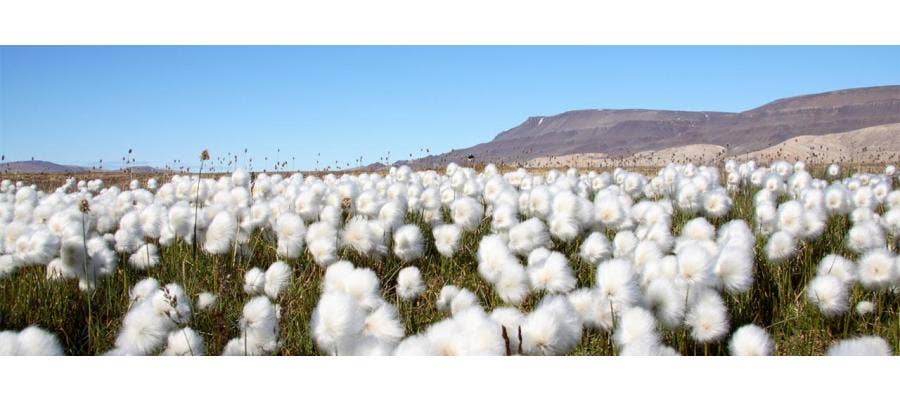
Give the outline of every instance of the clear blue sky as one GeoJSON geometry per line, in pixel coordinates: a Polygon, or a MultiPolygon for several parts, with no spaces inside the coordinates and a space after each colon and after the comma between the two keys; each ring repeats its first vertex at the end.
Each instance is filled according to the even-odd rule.
{"type": "Polygon", "coordinates": [[[263,169],[263,158],[287,160],[294,156],[297,169],[315,168],[317,157],[323,165],[350,162],[361,155],[367,164],[391,151],[391,161],[421,155],[420,149],[428,147],[433,154],[481,143],[535,115],[550,115],[573,109],[598,108],[648,108],[690,110],[742,111],[781,97],[854,87],[900,84],[900,47],[350,47],[0,47],[0,151],[8,160],[36,159],[90,166],[102,158],[106,168],[115,167],[130,147],[138,163],[162,166],[177,159],[195,167],[199,151],[207,147],[214,157],[249,149],[256,169],[263,169]]]}

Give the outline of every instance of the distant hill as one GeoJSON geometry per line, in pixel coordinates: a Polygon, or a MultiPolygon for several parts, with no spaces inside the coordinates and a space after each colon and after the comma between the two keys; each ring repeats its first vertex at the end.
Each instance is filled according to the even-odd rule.
{"type": "MultiPolygon", "coordinates": [[[[36,160],[31,161],[16,161],[0,163],[0,173],[79,173],[90,172],[91,168],[69,165],[64,165],[46,161],[36,160]]],[[[163,170],[147,166],[136,166],[131,168],[133,172],[142,173],[148,173],[163,172],[163,170]]],[[[122,171],[126,169],[120,169],[118,170],[102,170],[106,172],[122,171]]]]}
{"type": "Polygon", "coordinates": [[[635,154],[691,145],[710,145],[723,147],[728,157],[766,149],[796,136],[833,134],[882,125],[900,123],[900,86],[880,86],[835,91],[780,99],[747,111],[736,113],[710,111],[706,112],[631,109],[621,110],[576,110],[550,116],[535,116],[526,119],[522,124],[500,133],[491,141],[470,147],[411,161],[412,163],[443,164],[450,162],[465,162],[470,156],[478,162],[526,163],[535,158],[576,154],[601,154],[615,158],[628,157],[635,154]]]}
{"type": "Polygon", "coordinates": [[[86,168],[75,166],[58,164],[46,161],[17,161],[2,163],[0,163],[0,172],[5,173],[63,173],[84,172],[90,170],[86,168]]]}

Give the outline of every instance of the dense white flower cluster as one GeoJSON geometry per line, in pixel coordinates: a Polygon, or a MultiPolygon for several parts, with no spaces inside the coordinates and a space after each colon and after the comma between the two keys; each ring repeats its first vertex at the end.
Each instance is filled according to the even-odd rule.
{"type": "Polygon", "coordinates": [[[115,348],[108,352],[107,355],[142,355],[157,354],[162,350],[162,355],[205,355],[205,349],[202,337],[186,325],[190,322],[193,314],[191,301],[179,285],[173,283],[162,286],[155,278],[145,278],[134,285],[130,292],[129,310],[124,318],[118,335],[115,341],[115,348]]]}
{"type": "MultiPolygon", "coordinates": [[[[249,268],[243,275],[243,290],[249,296],[240,319],[240,336],[229,341],[222,352],[227,355],[270,355],[280,347],[278,298],[293,281],[291,262],[307,258],[325,270],[320,296],[310,322],[312,336],[321,353],[337,355],[385,355],[566,354],[578,344],[585,328],[609,332],[620,355],[677,355],[663,340],[663,330],[685,330],[697,344],[728,341],[729,352],[736,355],[770,355],[775,348],[767,332],[755,324],[734,328],[724,297],[748,292],[753,285],[758,237],[766,260],[786,264],[807,243],[821,236],[831,218],[843,218],[850,223],[844,242],[854,261],[835,254],[822,260],[806,289],[807,299],[828,317],[850,310],[850,290],[855,283],[870,291],[895,290],[900,286],[900,260],[893,254],[900,232],[900,192],[892,189],[894,169],[881,174],[856,174],[841,179],[840,166],[828,167],[826,180],[813,178],[803,163],[776,162],[767,166],[727,161],[722,175],[718,167],[670,164],[651,176],[618,168],[611,172],[550,171],[538,174],[522,169],[501,174],[492,164],[480,172],[451,163],[444,171],[412,171],[408,166],[394,167],[386,174],[370,173],[318,176],[234,173],[214,178],[175,175],[167,182],[133,182],[126,191],[97,180],[67,183],[49,194],[9,180],[0,183],[0,278],[21,268],[44,267],[48,279],[77,279],[82,290],[92,290],[99,279],[116,271],[120,255],[130,268],[145,271],[160,267],[165,250],[180,240],[210,255],[251,254],[250,239],[256,235],[273,244],[278,261],[265,268],[249,268]],[[393,300],[414,304],[425,291],[423,254],[452,259],[462,251],[475,253],[477,274],[494,290],[486,295],[446,282],[434,304],[447,316],[418,333],[406,332],[393,300]],[[754,221],[731,218],[734,192],[753,190],[754,221]],[[402,266],[385,289],[375,271],[364,264],[387,259],[397,260],[402,266]],[[593,284],[579,288],[572,262],[577,258],[595,268],[593,284]],[[491,311],[480,304],[494,294],[504,305],[491,311]],[[529,313],[518,308],[528,299],[535,300],[529,313]],[[572,260],[560,248],[575,249],[572,260]]],[[[177,283],[163,286],[150,277],[132,287],[131,304],[111,354],[206,354],[202,337],[187,326],[193,312],[216,307],[216,294],[200,293],[195,306],[177,283]]],[[[4,337],[10,349],[35,347],[4,337]]],[[[860,345],[844,345],[830,352],[845,353],[860,345]]],[[[860,302],[858,314],[871,313],[871,307],[860,302]]]]}
{"type": "MultiPolygon", "coordinates": [[[[857,173],[841,178],[841,167],[834,163],[826,169],[826,179],[814,179],[803,163],[791,164],[780,160],[767,167],[757,166],[754,162],[725,164],[729,183],[734,182],[733,190],[749,185],[759,190],[755,194],[755,233],[768,237],[765,249],[767,259],[777,262],[792,258],[804,244],[819,238],[830,221],[845,220],[851,223],[844,239],[846,248],[834,248],[835,254],[828,255],[819,262],[816,275],[807,285],[806,298],[826,316],[841,315],[850,309],[850,291],[856,283],[869,291],[889,290],[897,291],[900,286],[900,264],[895,254],[900,236],[900,191],[892,189],[897,172],[894,166],[887,166],[882,174],[857,173]],[[853,254],[855,262],[838,254],[853,254]]],[[[857,309],[860,314],[868,313],[872,304],[864,301],[857,309]]]]}
{"type": "Polygon", "coordinates": [[[0,356],[58,356],[64,354],[59,342],[55,335],[35,326],[31,326],[19,332],[11,331],[0,331],[0,356]]]}

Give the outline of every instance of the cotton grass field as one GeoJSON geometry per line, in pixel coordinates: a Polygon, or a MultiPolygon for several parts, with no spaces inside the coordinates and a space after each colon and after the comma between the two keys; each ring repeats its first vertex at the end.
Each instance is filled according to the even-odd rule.
{"type": "Polygon", "coordinates": [[[405,166],[367,173],[249,173],[241,169],[222,174],[191,173],[119,182],[88,177],[56,183],[3,179],[0,188],[0,350],[3,355],[885,355],[900,354],[900,259],[896,256],[900,229],[900,191],[893,189],[897,176],[894,166],[861,169],[850,166],[811,167],[780,161],[765,165],[729,161],[717,166],[671,165],[657,169],[589,171],[583,170],[500,170],[493,165],[474,169],[451,164],[439,170],[414,171],[405,166]]]}

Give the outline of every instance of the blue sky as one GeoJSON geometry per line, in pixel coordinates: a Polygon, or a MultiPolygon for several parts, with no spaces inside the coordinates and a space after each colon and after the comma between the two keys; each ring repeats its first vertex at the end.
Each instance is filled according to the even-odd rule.
{"type": "Polygon", "coordinates": [[[481,143],[533,116],[587,108],[650,108],[688,110],[742,111],[781,97],[854,87],[900,84],[900,47],[465,47],[0,47],[0,151],[7,160],[38,159],[92,167],[102,158],[106,168],[117,167],[130,147],[138,163],[162,166],[177,160],[196,167],[199,151],[207,147],[214,157],[246,150],[254,159],[254,169],[269,168],[276,157],[302,169],[349,162],[361,156],[365,165],[391,152],[391,161],[420,155],[427,146],[433,154],[481,143]]]}

